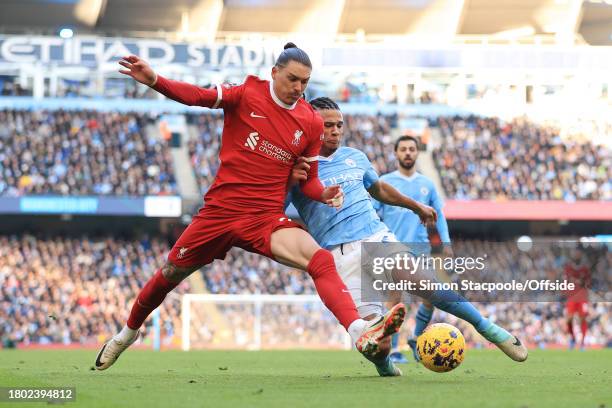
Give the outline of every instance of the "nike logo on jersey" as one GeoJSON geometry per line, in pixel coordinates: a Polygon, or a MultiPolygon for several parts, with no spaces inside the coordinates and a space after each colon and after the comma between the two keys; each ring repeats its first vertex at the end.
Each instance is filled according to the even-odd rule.
{"type": "Polygon", "coordinates": [[[251,117],[256,118],[265,118],[263,119],[267,118],[267,117],[255,114],[255,112],[251,112],[250,115],[251,117]]]}

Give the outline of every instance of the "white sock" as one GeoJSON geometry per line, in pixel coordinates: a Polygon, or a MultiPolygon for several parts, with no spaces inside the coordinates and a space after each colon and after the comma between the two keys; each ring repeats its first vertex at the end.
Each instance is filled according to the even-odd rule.
{"type": "Polygon", "coordinates": [[[118,334],[113,337],[119,341],[124,342],[128,342],[132,341],[139,331],[129,328],[126,324],[118,334]]]}
{"type": "Polygon", "coordinates": [[[362,319],[358,319],[358,320],[353,321],[350,325],[347,330],[354,344],[355,344],[364,331],[365,328],[368,323],[366,320],[362,319]]]}

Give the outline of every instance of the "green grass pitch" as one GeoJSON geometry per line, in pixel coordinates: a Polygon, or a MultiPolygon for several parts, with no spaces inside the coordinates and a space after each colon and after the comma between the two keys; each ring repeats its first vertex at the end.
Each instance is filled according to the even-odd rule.
{"type": "MultiPolygon", "coordinates": [[[[355,352],[321,351],[212,352],[198,351],[189,352],[128,350],[111,369],[101,372],[91,370],[96,351],[92,350],[54,351],[31,351],[9,350],[0,351],[0,387],[76,386],[77,401],[63,404],[68,407],[180,407],[416,407],[420,408],[453,407],[574,408],[612,408],[612,349],[587,351],[550,351],[532,350],[526,363],[515,363],[496,350],[469,350],[462,365],[452,372],[443,374],[433,373],[414,363],[402,365],[404,376],[400,378],[379,378],[372,366],[355,352]]],[[[0,406],[49,407],[47,403],[29,403],[12,404],[0,401],[0,406]]]]}

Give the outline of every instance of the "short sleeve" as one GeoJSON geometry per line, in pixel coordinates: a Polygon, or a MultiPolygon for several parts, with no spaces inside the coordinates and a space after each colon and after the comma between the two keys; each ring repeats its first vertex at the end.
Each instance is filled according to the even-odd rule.
{"type": "Polygon", "coordinates": [[[370,161],[368,160],[367,156],[363,155],[362,159],[364,166],[365,171],[363,177],[363,183],[365,188],[368,189],[374,184],[379,181],[379,177],[376,171],[373,167],[370,161]]]}

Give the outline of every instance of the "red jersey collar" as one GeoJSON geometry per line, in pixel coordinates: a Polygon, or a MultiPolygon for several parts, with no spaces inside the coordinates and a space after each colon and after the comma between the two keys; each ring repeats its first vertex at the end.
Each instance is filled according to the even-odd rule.
{"type": "Polygon", "coordinates": [[[276,104],[284,108],[289,110],[293,110],[297,104],[299,100],[294,103],[294,104],[290,105],[283,102],[277,97],[274,91],[273,86],[273,81],[270,81],[269,84],[270,95],[276,104]]]}

